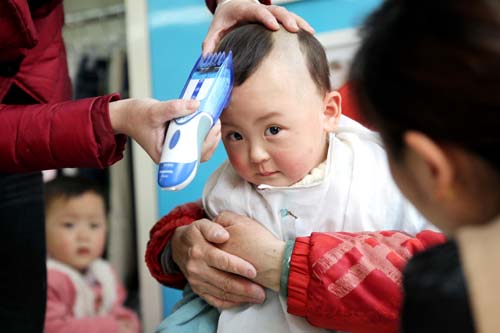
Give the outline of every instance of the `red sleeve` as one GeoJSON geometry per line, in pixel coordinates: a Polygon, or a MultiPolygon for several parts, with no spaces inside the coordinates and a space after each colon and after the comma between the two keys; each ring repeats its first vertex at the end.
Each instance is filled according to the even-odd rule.
{"type": "Polygon", "coordinates": [[[368,123],[368,122],[361,114],[359,110],[359,106],[352,91],[352,83],[347,82],[338,90],[342,97],[342,114],[358,122],[371,129],[375,127],[368,123]]]}
{"type": "Polygon", "coordinates": [[[146,249],[145,260],[152,276],[159,282],[169,287],[182,288],[186,282],[185,277],[181,274],[167,274],[163,272],[161,261],[161,255],[174,233],[176,228],[180,226],[187,225],[195,221],[207,217],[199,203],[194,202],[186,204],[177,207],[157,222],[150,232],[150,238],[146,249]]]}
{"type": "MultiPolygon", "coordinates": [[[[207,6],[209,10],[213,13],[214,13],[217,6],[217,0],[205,0],[207,6]]],[[[264,4],[269,5],[271,4],[271,0],[259,0],[260,2],[264,4]]]]}
{"type": "Polygon", "coordinates": [[[20,172],[68,167],[88,167],[101,168],[106,167],[121,159],[126,140],[125,135],[115,135],[110,123],[108,106],[110,101],[120,99],[118,94],[52,104],[26,105],[0,105],[0,123],[2,128],[0,138],[0,172],[20,172]]]}
{"type": "Polygon", "coordinates": [[[369,332],[397,332],[399,328],[399,316],[402,299],[401,286],[402,270],[411,256],[425,249],[444,242],[445,235],[431,231],[423,231],[413,238],[405,233],[392,231],[352,233],[339,232],[335,233],[314,233],[309,237],[297,238],[291,261],[288,290],[288,313],[304,317],[314,326],[358,333],[369,332]]]}

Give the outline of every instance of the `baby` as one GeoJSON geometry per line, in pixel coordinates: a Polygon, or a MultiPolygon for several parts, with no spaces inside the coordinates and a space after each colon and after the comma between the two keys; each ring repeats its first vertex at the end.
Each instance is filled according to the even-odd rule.
{"type": "Polygon", "coordinates": [[[135,313],[123,306],[126,292],[109,264],[101,258],[105,247],[107,225],[106,224],[106,201],[104,193],[100,187],[86,179],[63,177],[59,177],[47,183],[45,187],[47,262],[48,275],[46,320],[44,333],[56,332],[87,333],[139,333],[139,321],[135,313]]]}
{"type": "MultiPolygon", "coordinates": [[[[231,211],[256,219],[283,241],[293,241],[296,237],[309,235],[313,232],[341,231],[356,232],[395,229],[414,234],[430,226],[402,196],[390,177],[384,149],[377,134],[351,119],[341,115],[341,95],[331,90],[327,58],[323,48],[316,38],[307,32],[289,33],[282,29],[274,33],[259,25],[247,25],[235,29],[221,41],[218,51],[233,51],[235,85],[229,106],[221,115],[222,140],[229,158],[210,177],[203,191],[203,207],[211,219],[223,211],[231,211]]],[[[208,327],[217,332],[318,332],[323,330],[311,326],[305,319],[288,314],[286,292],[279,293],[278,287],[274,290],[268,290],[264,304],[250,304],[222,311],[216,316],[205,308],[197,312],[191,310],[200,299],[183,300],[172,315],[166,319],[159,328],[176,332],[191,325],[186,331],[201,332],[208,327]],[[193,317],[191,322],[185,319],[188,312],[193,317]],[[206,325],[210,317],[214,325],[206,325]]]]}

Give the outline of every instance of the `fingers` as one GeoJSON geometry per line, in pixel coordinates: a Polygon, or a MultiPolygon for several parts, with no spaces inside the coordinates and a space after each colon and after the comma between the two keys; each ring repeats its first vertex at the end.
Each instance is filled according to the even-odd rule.
{"type": "Polygon", "coordinates": [[[263,302],[266,296],[264,288],[244,278],[216,270],[204,270],[203,280],[196,280],[190,281],[193,291],[213,305],[226,308],[241,304],[242,303],[254,303],[259,304],[263,302]]]}
{"type": "Polygon", "coordinates": [[[176,100],[172,100],[161,102],[155,104],[155,112],[158,112],[158,116],[160,121],[166,122],[178,117],[184,116],[193,112],[199,107],[200,102],[196,100],[178,99],[176,100]]]}
{"type": "Polygon", "coordinates": [[[202,43],[202,51],[204,57],[207,53],[214,52],[216,46],[219,42],[223,35],[223,31],[229,28],[222,25],[214,18],[214,20],[212,24],[211,24],[206,36],[202,43]]]}
{"type": "Polygon", "coordinates": [[[292,15],[293,15],[299,27],[300,28],[312,34],[316,33],[315,32],[314,28],[304,19],[298,15],[294,13],[289,13],[292,15]]]}
{"type": "Polygon", "coordinates": [[[216,297],[213,296],[209,294],[202,295],[197,293],[199,295],[208,303],[217,308],[222,309],[227,309],[235,307],[241,305],[246,302],[234,302],[216,297]]]}
{"type": "Polygon", "coordinates": [[[199,276],[204,267],[214,268],[218,270],[235,274],[252,279],[256,277],[256,270],[250,263],[238,257],[225,252],[214,246],[212,243],[223,243],[229,238],[229,234],[223,227],[208,220],[198,220],[189,227],[182,228],[185,232],[174,233],[173,244],[173,250],[174,259],[181,269],[183,265],[179,265],[177,255],[183,253],[182,257],[182,261],[188,261],[185,268],[187,277],[194,277],[199,276]],[[189,246],[178,246],[184,244],[189,246]]]}
{"type": "Polygon", "coordinates": [[[195,222],[201,234],[205,240],[209,242],[218,244],[223,243],[229,239],[229,233],[225,229],[225,228],[218,224],[212,222],[212,221],[205,219],[195,222]]]}
{"type": "Polygon", "coordinates": [[[219,272],[215,276],[210,279],[219,283],[215,284],[211,284],[207,282],[195,290],[193,289],[196,293],[205,298],[208,295],[217,299],[234,303],[252,303],[261,304],[265,299],[265,292],[262,287],[243,278],[227,274],[223,274],[219,272]]]}
{"type": "Polygon", "coordinates": [[[208,160],[213,154],[220,140],[221,134],[221,125],[219,119],[208,134],[207,137],[204,142],[202,150],[201,158],[201,162],[204,162],[208,160]]]}
{"type": "MultiPolygon", "coordinates": [[[[271,30],[278,30],[280,27],[278,22],[281,19],[273,13],[273,12],[269,10],[269,7],[277,7],[275,6],[253,5],[258,7],[253,11],[248,13],[248,17],[246,17],[246,21],[255,22],[259,22],[271,30]]],[[[287,12],[286,8],[279,7],[283,9],[287,12]]]]}
{"type": "Polygon", "coordinates": [[[262,5],[248,2],[234,2],[221,6],[216,11],[212,23],[206,36],[202,44],[202,51],[204,55],[214,51],[221,38],[232,28],[240,24],[247,22],[259,22],[263,24],[268,28],[272,30],[278,30],[279,26],[278,22],[274,16],[262,5]]]}
{"type": "Polygon", "coordinates": [[[271,5],[266,7],[267,11],[271,13],[274,18],[282,24],[287,31],[293,32],[297,32],[299,29],[299,27],[297,23],[295,15],[291,13],[285,8],[280,6],[271,5]]]}
{"type": "Polygon", "coordinates": [[[217,248],[213,248],[212,250],[207,253],[207,263],[209,266],[225,272],[231,273],[245,277],[251,279],[255,278],[257,274],[256,270],[253,265],[249,263],[243,259],[237,256],[228,253],[217,248]]]}

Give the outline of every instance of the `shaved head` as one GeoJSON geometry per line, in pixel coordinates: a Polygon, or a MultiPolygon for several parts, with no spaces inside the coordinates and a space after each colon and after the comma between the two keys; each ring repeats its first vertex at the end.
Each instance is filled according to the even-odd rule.
{"type": "Polygon", "coordinates": [[[310,33],[300,30],[296,33],[291,33],[282,28],[277,31],[271,31],[259,24],[248,24],[237,28],[224,37],[219,46],[217,51],[233,52],[234,76],[234,82],[235,86],[241,85],[268,59],[274,63],[289,64],[291,70],[297,72],[297,75],[309,75],[316,85],[320,92],[324,93],[331,90],[328,61],[324,49],[317,39],[310,33]],[[308,70],[303,72],[303,68],[308,70]]]}

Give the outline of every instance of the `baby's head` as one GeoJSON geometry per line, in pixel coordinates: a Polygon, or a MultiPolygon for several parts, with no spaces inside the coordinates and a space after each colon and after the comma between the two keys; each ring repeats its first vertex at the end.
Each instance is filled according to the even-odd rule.
{"type": "Polygon", "coordinates": [[[220,43],[218,51],[232,51],[234,66],[234,86],[229,106],[221,115],[222,137],[230,162],[241,177],[253,184],[266,184],[276,186],[289,186],[299,181],[315,167],[326,159],[328,146],[328,133],[335,129],[340,113],[340,96],[337,92],[331,91],[328,62],[323,48],[316,38],[307,32],[290,33],[283,29],[273,32],[258,24],[252,24],[239,27],[228,34],[220,43]]]}
{"type": "Polygon", "coordinates": [[[106,235],[106,197],[101,187],[87,179],[64,177],[59,177],[45,184],[45,205],[47,250],[48,256],[70,266],[78,271],[85,271],[92,261],[100,257],[104,251],[106,235]]]}

